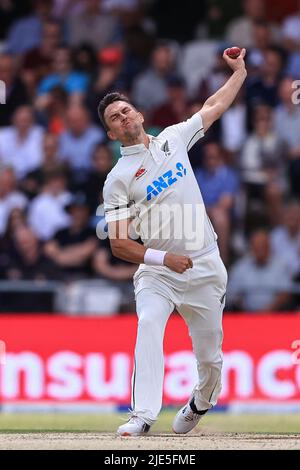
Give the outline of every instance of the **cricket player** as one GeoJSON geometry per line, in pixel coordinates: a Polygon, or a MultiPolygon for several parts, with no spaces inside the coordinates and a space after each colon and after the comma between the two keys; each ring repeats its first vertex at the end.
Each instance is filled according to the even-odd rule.
{"type": "Polygon", "coordinates": [[[165,326],[175,307],[187,324],[197,362],[198,380],[188,402],[177,414],[173,423],[173,431],[179,434],[191,431],[206,412],[216,404],[221,389],[222,345],[222,316],[225,300],[227,273],[219,254],[216,235],[205,211],[201,194],[188,157],[188,151],[206,131],[232,104],[247,75],[244,59],[247,50],[243,49],[237,59],[231,59],[224,50],[223,57],[233,72],[227,82],[205,102],[201,110],[186,121],[166,128],[156,137],[147,135],[143,127],[143,116],[124,95],[113,93],[104,96],[98,107],[99,116],[110,139],[120,141],[122,156],[107,177],[103,190],[105,214],[112,252],[117,257],[140,265],[133,278],[138,319],[138,325],[132,382],[132,412],[128,422],[120,426],[117,432],[122,436],[138,436],[147,433],[157,418],[162,404],[164,368],[163,345],[165,326]],[[135,240],[134,233],[141,238],[142,244],[135,240]]]}

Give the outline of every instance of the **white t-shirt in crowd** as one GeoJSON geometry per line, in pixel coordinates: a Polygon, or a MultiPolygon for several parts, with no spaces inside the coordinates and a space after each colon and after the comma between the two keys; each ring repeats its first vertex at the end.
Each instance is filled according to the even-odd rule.
{"type": "Polygon", "coordinates": [[[13,125],[0,130],[0,160],[5,166],[9,166],[13,168],[16,174],[17,179],[21,179],[29,172],[37,168],[41,163],[43,156],[43,144],[44,130],[39,126],[33,126],[25,139],[20,140],[17,131],[13,125]]]}
{"type": "Polygon", "coordinates": [[[36,197],[32,202],[29,209],[28,220],[30,226],[40,240],[48,240],[52,238],[57,231],[68,226],[70,222],[70,217],[65,210],[65,206],[71,201],[71,193],[65,192],[58,196],[54,196],[48,193],[44,193],[36,197]]]}

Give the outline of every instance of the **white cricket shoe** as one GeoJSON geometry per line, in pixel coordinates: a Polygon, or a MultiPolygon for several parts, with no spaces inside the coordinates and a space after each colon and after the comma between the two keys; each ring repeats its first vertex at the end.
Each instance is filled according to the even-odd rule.
{"type": "Polygon", "coordinates": [[[172,427],[174,432],[177,434],[185,434],[191,431],[198,423],[203,416],[208,410],[198,411],[195,405],[193,396],[192,400],[179,410],[174,419],[172,427]]]}
{"type": "Polygon", "coordinates": [[[144,421],[140,418],[138,416],[132,415],[128,421],[128,422],[122,425],[118,428],[117,433],[120,436],[138,436],[145,435],[150,429],[150,425],[149,425],[144,421]]]}

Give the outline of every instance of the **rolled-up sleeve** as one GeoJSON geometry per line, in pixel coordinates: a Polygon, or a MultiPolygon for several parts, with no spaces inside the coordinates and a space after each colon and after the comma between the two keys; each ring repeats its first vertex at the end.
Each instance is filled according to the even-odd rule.
{"type": "Polygon", "coordinates": [[[105,219],[107,223],[130,218],[130,206],[128,194],[127,190],[123,182],[116,178],[112,177],[108,177],[104,185],[103,192],[104,205],[105,219]]]}

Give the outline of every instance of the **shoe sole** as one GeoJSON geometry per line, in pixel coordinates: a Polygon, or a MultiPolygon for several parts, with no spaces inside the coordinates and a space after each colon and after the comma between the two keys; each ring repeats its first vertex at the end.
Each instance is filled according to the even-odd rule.
{"type": "Polygon", "coordinates": [[[193,431],[191,430],[195,428],[193,428],[189,431],[183,432],[179,432],[175,431],[173,427],[172,426],[172,431],[176,434],[178,435],[190,433],[188,432],[193,431]]]}

